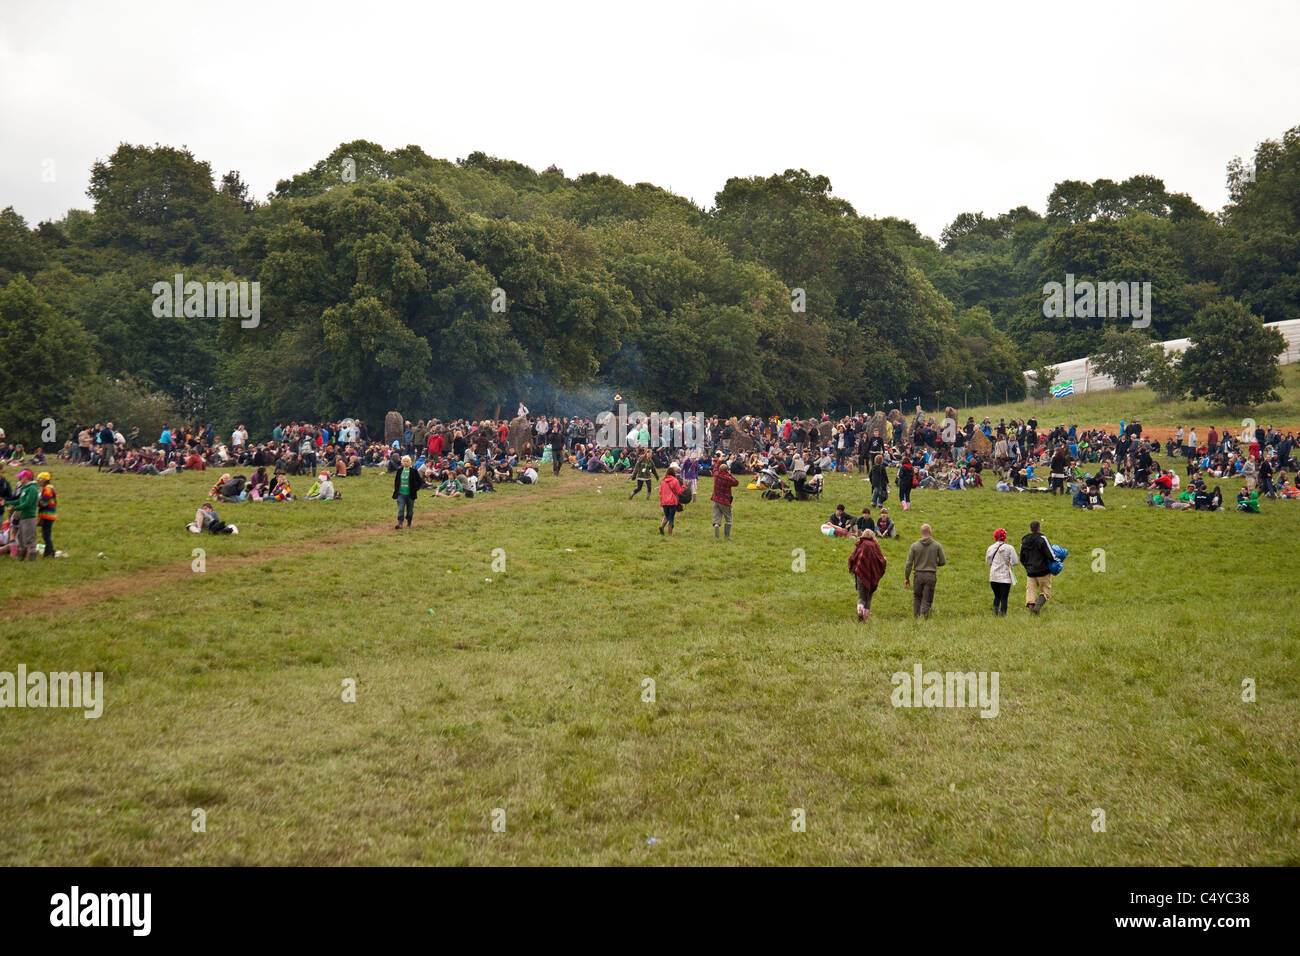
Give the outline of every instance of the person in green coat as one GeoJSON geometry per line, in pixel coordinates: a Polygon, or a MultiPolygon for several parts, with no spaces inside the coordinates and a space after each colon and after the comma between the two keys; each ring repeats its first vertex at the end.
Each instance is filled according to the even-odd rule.
{"type": "Polygon", "coordinates": [[[39,489],[30,470],[24,469],[17,476],[18,483],[15,495],[4,502],[7,507],[13,507],[13,518],[17,526],[17,560],[35,560],[38,554],[36,549],[37,515],[39,504],[39,489]]]}

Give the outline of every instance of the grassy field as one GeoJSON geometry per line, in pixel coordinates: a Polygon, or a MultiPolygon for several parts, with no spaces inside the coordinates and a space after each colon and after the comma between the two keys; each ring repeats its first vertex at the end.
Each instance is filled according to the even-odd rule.
{"type": "Polygon", "coordinates": [[[99,720],[68,710],[0,709],[0,863],[17,864],[1300,864],[1300,651],[1293,589],[1300,502],[1265,502],[1262,516],[1150,510],[1140,492],[1110,491],[1108,512],[1079,513],[1051,496],[918,490],[910,513],[889,502],[903,537],[883,544],[890,564],[868,625],[856,622],[846,543],[817,531],[837,501],[857,512],[870,498],[857,475],[831,476],[822,503],[765,502],[739,491],[734,541],[713,540],[705,501],[686,508],[674,539],[657,535],[658,503],[629,499],[625,479],[574,474],[465,501],[419,500],[413,530],[394,533],[390,478],[371,474],[343,481],[344,501],[220,505],[240,536],[193,536],[182,530],[212,480],[211,473],[149,478],[52,467],[61,505],[55,542],[72,556],[31,565],[0,558],[1,669],[104,671],[106,704],[99,720]],[[983,553],[998,525],[1017,543],[1032,518],[1072,554],[1040,619],[1023,609],[1023,574],[1007,619],[993,619],[983,553]],[[1000,672],[999,716],[983,720],[975,709],[894,709],[890,675],[923,669],[1000,672]],[[925,520],[948,551],[932,620],[915,622],[901,575],[906,548],[925,520]],[[1242,702],[1244,679],[1256,681],[1258,700],[1242,702]],[[193,810],[206,811],[206,833],[192,830],[193,810]],[[342,700],[344,680],[356,681],[356,702],[342,700]],[[1106,831],[1093,831],[1096,808],[1106,811],[1106,831]],[[794,810],[804,810],[806,832],[792,828],[794,810]]]}
{"type": "MultiPolygon", "coordinates": [[[[1236,433],[1240,431],[1242,414],[1233,414],[1202,401],[1163,402],[1156,398],[1149,388],[1141,386],[1122,391],[1108,390],[1054,399],[972,407],[962,411],[960,422],[972,415],[978,423],[987,414],[995,424],[1000,419],[1036,417],[1042,426],[1050,427],[1058,423],[1088,425],[1129,421],[1138,418],[1148,427],[1196,427],[1203,442],[1210,426],[1229,427],[1236,433]]],[[[1279,392],[1281,401],[1257,406],[1248,413],[1261,425],[1273,425],[1285,429],[1300,429],[1300,363],[1282,367],[1283,387],[1279,392]]]]}

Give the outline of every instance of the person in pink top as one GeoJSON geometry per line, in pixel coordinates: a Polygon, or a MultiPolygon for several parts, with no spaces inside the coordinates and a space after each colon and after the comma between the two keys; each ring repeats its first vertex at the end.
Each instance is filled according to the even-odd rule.
{"type": "Polygon", "coordinates": [[[678,465],[674,463],[668,466],[667,472],[659,487],[660,501],[663,508],[664,517],[659,528],[659,533],[663,535],[667,526],[667,535],[673,535],[675,518],[678,507],[679,498],[684,488],[678,477],[678,465]]]}

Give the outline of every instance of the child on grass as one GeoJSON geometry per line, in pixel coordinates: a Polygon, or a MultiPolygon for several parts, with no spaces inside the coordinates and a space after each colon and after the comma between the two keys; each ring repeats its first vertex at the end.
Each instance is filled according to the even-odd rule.
{"type": "Polygon", "coordinates": [[[52,541],[52,529],[57,516],[57,496],[51,484],[51,475],[47,472],[41,472],[37,477],[37,483],[39,488],[38,507],[38,523],[44,545],[44,556],[52,559],[55,555],[55,551],[52,541]]]}

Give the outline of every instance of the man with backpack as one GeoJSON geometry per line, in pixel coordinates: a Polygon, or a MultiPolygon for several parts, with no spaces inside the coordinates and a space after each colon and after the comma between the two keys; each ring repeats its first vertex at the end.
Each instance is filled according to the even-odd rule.
{"type": "Polygon", "coordinates": [[[1050,566],[1054,557],[1049,541],[1041,532],[1041,523],[1035,520],[1030,522],[1030,532],[1022,538],[1019,558],[1026,572],[1026,606],[1033,614],[1039,614],[1050,596],[1051,588],[1050,566]]]}

